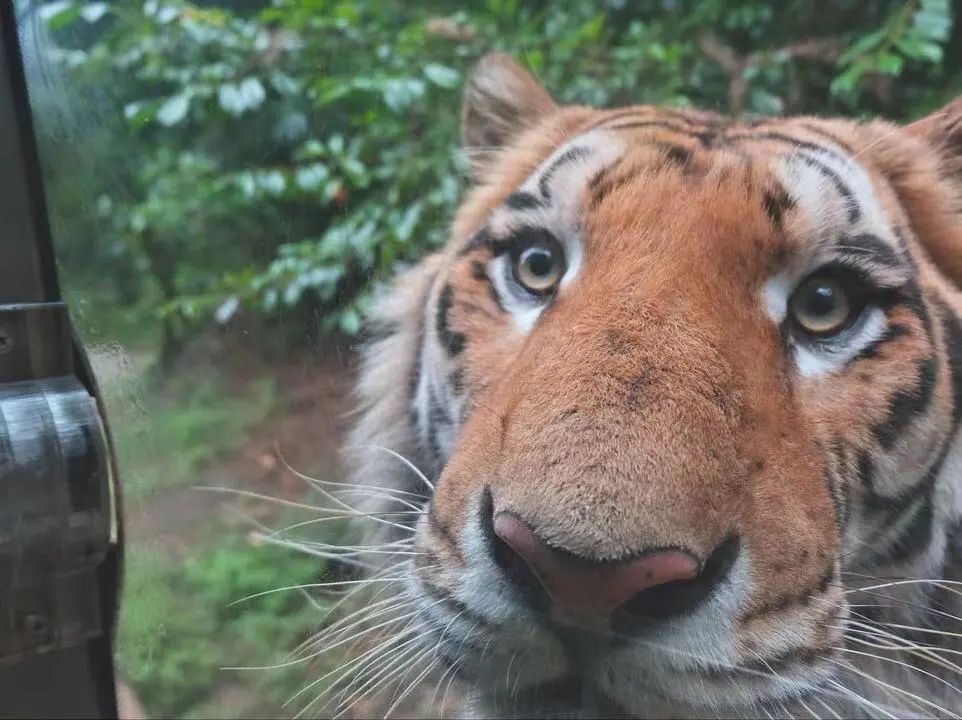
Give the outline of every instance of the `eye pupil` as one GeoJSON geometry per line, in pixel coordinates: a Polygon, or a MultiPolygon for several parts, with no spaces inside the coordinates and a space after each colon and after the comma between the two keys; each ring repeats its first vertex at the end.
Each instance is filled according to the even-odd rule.
{"type": "Polygon", "coordinates": [[[832,276],[821,275],[805,281],[797,288],[790,301],[791,316],[796,327],[808,334],[822,336],[837,334],[847,327],[860,310],[857,296],[850,295],[851,289],[832,276]]]}
{"type": "Polygon", "coordinates": [[[564,253],[559,243],[549,234],[545,232],[516,248],[512,253],[512,271],[515,282],[529,293],[539,296],[549,295],[555,291],[566,269],[564,253]]]}
{"type": "Polygon", "coordinates": [[[837,299],[835,290],[830,286],[822,284],[817,286],[812,289],[807,297],[806,310],[810,315],[819,316],[830,315],[837,304],[837,299]]]}
{"type": "Polygon", "coordinates": [[[554,268],[554,260],[551,254],[547,249],[541,248],[530,248],[522,255],[522,261],[526,266],[528,272],[532,275],[539,278],[543,278],[551,275],[554,268]]]}

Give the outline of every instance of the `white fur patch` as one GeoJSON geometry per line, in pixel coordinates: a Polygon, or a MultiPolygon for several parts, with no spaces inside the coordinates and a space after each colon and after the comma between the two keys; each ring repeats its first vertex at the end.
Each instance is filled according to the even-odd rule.
{"type": "MultiPolygon", "coordinates": [[[[585,154],[570,160],[551,174],[545,185],[551,199],[545,206],[521,210],[503,207],[494,210],[488,228],[497,236],[506,237],[519,227],[526,226],[543,227],[555,236],[564,250],[567,268],[559,287],[559,292],[564,292],[579,274],[584,258],[580,218],[588,183],[597,173],[617,160],[625,150],[624,142],[617,134],[600,129],[590,131],[574,138],[557,149],[522,183],[519,190],[543,199],[541,189],[544,176],[558,159],[571,151],[586,150],[585,154]]],[[[525,335],[532,330],[545,306],[541,299],[525,297],[510,287],[507,281],[510,260],[505,254],[492,259],[488,267],[488,274],[506,310],[512,315],[515,327],[525,335]]]]}
{"type": "MultiPolygon", "coordinates": [[[[791,260],[764,283],[761,293],[762,305],[768,316],[778,326],[787,318],[789,300],[796,287],[805,277],[830,263],[845,251],[845,238],[871,234],[898,255],[901,250],[865,171],[856,162],[833,153],[799,150],[795,154],[774,159],[772,168],[787,193],[794,200],[804,236],[791,260]]],[[[855,331],[830,343],[807,344],[796,343],[794,348],[797,367],[803,377],[813,377],[837,371],[885,332],[887,321],[881,309],[870,307],[855,331]]]]}
{"type": "Polygon", "coordinates": [[[800,375],[804,377],[813,377],[837,371],[846,365],[863,349],[879,339],[885,332],[887,325],[885,314],[880,309],[872,307],[866,310],[867,315],[860,323],[855,333],[841,342],[824,346],[812,346],[800,343],[794,345],[795,358],[800,375]]]}

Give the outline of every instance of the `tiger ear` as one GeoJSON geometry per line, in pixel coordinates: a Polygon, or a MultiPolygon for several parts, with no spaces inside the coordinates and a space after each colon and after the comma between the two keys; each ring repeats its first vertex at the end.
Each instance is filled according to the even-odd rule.
{"type": "Polygon", "coordinates": [[[476,177],[483,172],[499,149],[509,144],[524,129],[557,110],[557,105],[537,81],[508,55],[501,53],[491,53],[483,57],[475,66],[467,79],[462,108],[462,146],[470,161],[472,172],[476,177]]]}
{"type": "Polygon", "coordinates": [[[942,173],[962,183],[962,98],[961,96],[940,109],[921,119],[910,124],[905,128],[908,133],[922,140],[937,153],[942,173]]]}
{"type": "Polygon", "coordinates": [[[962,96],[933,113],[904,127],[903,131],[910,141],[899,153],[892,153],[900,156],[899,161],[890,163],[889,177],[909,215],[918,240],[939,269],[958,287],[962,288],[962,154],[962,96]]]}

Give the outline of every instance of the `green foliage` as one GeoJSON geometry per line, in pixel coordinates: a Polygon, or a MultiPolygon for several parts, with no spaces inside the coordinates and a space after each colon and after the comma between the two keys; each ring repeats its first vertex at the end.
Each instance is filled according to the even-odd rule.
{"type": "MultiPolygon", "coordinates": [[[[109,4],[59,0],[44,7],[55,48],[50,51],[94,125],[85,132],[85,157],[106,158],[110,168],[76,162],[76,140],[48,143],[47,156],[54,199],[70,216],[58,223],[61,252],[73,275],[113,276],[120,306],[147,308],[163,323],[166,344],[211,320],[225,324],[240,309],[303,319],[305,306],[326,330],[357,331],[371,284],[440,245],[465,180],[465,164],[456,152],[461,84],[470,65],[486,51],[513,52],[561,101],[608,105],[643,102],[773,114],[793,112],[883,114],[899,120],[930,108],[960,87],[960,48],[948,0],[795,0],[778,4],[760,0],[665,0],[644,3],[493,0],[468,5],[439,0],[418,4],[403,0],[125,1],[109,4]],[[748,83],[744,93],[732,93],[733,74],[704,49],[712,37],[747,62],[737,73],[748,83]],[[81,181],[88,201],[75,197],[81,181]]],[[[43,89],[35,96],[44,116],[43,89]]]]}
{"type": "MultiPolygon", "coordinates": [[[[122,672],[136,688],[149,713],[156,717],[180,716],[208,694],[225,667],[275,663],[319,622],[320,608],[295,591],[273,593],[244,602],[244,597],[287,586],[315,582],[323,568],[317,560],[275,547],[232,544],[192,556],[183,568],[174,560],[158,551],[135,545],[128,554],[124,601],[118,641],[118,663],[122,672]]],[[[244,680],[258,684],[261,706],[242,708],[249,715],[273,713],[304,679],[295,671],[256,675],[244,680]]]]}
{"type": "Polygon", "coordinates": [[[274,592],[238,602],[245,598],[270,590],[318,581],[323,570],[323,564],[313,557],[270,545],[248,546],[222,547],[188,561],[184,569],[185,581],[196,590],[197,600],[206,607],[211,608],[219,625],[229,625],[240,640],[259,653],[274,647],[276,655],[282,655],[291,649],[293,639],[309,625],[317,621],[321,612],[298,591],[274,592]]]}
{"type": "Polygon", "coordinates": [[[197,603],[185,603],[185,591],[180,585],[175,562],[158,552],[135,547],[128,553],[125,577],[125,593],[117,647],[118,666],[142,696],[147,708],[163,716],[174,714],[201,695],[213,679],[218,663],[211,653],[210,636],[216,629],[216,623],[210,608],[197,603]]]}

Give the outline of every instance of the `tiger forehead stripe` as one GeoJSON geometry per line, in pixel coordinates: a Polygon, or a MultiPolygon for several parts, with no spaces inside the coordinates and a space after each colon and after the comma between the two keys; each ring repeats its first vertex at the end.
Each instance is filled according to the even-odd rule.
{"type": "Polygon", "coordinates": [[[470,237],[459,251],[460,257],[482,249],[496,257],[505,254],[525,232],[546,231],[558,235],[577,226],[580,192],[600,168],[610,164],[621,154],[624,145],[615,135],[605,130],[586,130],[573,137],[549,156],[522,184],[507,196],[498,208],[494,208],[485,225],[470,237]]]}

